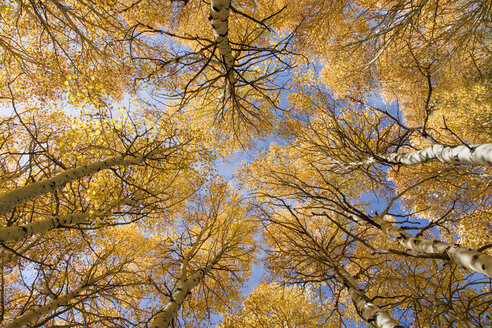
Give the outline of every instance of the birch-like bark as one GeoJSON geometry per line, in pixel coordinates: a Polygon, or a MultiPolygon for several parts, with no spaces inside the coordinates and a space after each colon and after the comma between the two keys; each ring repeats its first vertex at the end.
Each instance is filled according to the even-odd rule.
{"type": "MultiPolygon", "coordinates": [[[[438,144],[432,146],[424,149],[404,154],[395,153],[380,155],[378,157],[385,161],[395,164],[413,165],[425,163],[431,161],[438,161],[443,163],[454,164],[489,165],[488,166],[492,165],[492,143],[476,145],[467,146],[463,145],[455,146],[446,146],[438,144]]],[[[382,160],[376,159],[374,161],[380,161],[382,160]]]]}
{"type": "Polygon", "coordinates": [[[457,245],[452,245],[436,240],[429,240],[422,238],[413,237],[404,230],[392,223],[383,219],[381,215],[371,218],[371,223],[375,223],[388,236],[396,239],[401,245],[410,250],[422,254],[438,254],[446,256],[451,262],[463,267],[483,274],[489,277],[492,277],[492,257],[484,253],[457,245]]]}
{"type": "Polygon", "coordinates": [[[222,256],[222,251],[215,255],[213,260],[203,268],[197,270],[188,278],[189,261],[197,251],[203,241],[202,238],[206,233],[208,227],[208,226],[201,230],[195,242],[182,261],[180,271],[180,276],[177,284],[178,288],[171,294],[171,299],[157,315],[154,320],[150,328],[168,328],[171,322],[176,316],[186,297],[191,291],[194,288],[202,281],[205,276],[212,268],[222,256]]]}
{"type": "Polygon", "coordinates": [[[324,258],[330,265],[336,278],[339,282],[344,284],[348,289],[349,294],[356,309],[361,318],[367,322],[373,324],[377,328],[405,328],[395,321],[389,313],[373,303],[371,301],[359,287],[356,280],[339,264],[331,259],[330,255],[327,249],[316,242],[314,238],[304,229],[302,231],[310,236],[311,240],[315,241],[318,250],[322,253],[324,258]]]}
{"type": "Polygon", "coordinates": [[[186,279],[181,278],[178,284],[178,288],[172,293],[171,299],[165,306],[162,310],[155,318],[150,328],[168,328],[171,322],[176,316],[186,297],[191,291],[195,287],[202,281],[205,276],[207,269],[198,269],[190,278],[186,279]]]}
{"type": "MultiPolygon", "coordinates": [[[[29,310],[18,317],[4,327],[5,328],[18,328],[27,326],[31,322],[36,321],[60,307],[65,306],[70,306],[72,302],[92,285],[121,270],[124,264],[122,264],[91,279],[87,276],[84,283],[74,290],[60,297],[53,299],[48,303],[38,308],[29,310]]],[[[94,266],[99,262],[97,262],[92,265],[94,266]]],[[[93,272],[92,269],[87,272],[93,272]]]]}
{"type": "Polygon", "coordinates": [[[38,308],[29,310],[5,326],[5,328],[19,328],[27,326],[30,322],[38,320],[45,315],[49,314],[56,309],[62,306],[66,306],[70,304],[72,300],[88,287],[86,286],[80,287],[73,291],[53,300],[47,304],[44,305],[38,308]]]}
{"type": "Polygon", "coordinates": [[[209,20],[211,21],[214,36],[217,46],[226,66],[228,78],[231,84],[235,84],[236,80],[233,70],[234,63],[234,59],[228,37],[228,20],[230,4],[230,0],[211,0],[211,7],[209,20]]]}
{"type": "Polygon", "coordinates": [[[343,162],[335,159],[331,159],[324,165],[331,166],[338,166],[350,169],[377,163],[383,163],[399,165],[410,165],[423,164],[427,162],[436,161],[448,164],[460,164],[481,165],[492,166],[492,143],[467,146],[462,145],[458,146],[446,146],[438,144],[417,151],[406,153],[399,153],[379,154],[375,156],[368,157],[360,161],[348,162],[343,162]]]}
{"type": "Polygon", "coordinates": [[[51,178],[26,185],[0,195],[0,215],[7,213],[14,208],[20,203],[44,194],[55,191],[64,187],[66,184],[76,180],[93,174],[99,171],[111,168],[117,166],[125,166],[142,163],[145,159],[145,157],[141,156],[130,158],[119,156],[94,163],[67,170],[51,178]]]}
{"type": "Polygon", "coordinates": [[[378,328],[404,328],[398,322],[394,320],[390,314],[375,304],[370,302],[370,300],[360,288],[355,280],[344,268],[337,266],[334,270],[335,274],[348,289],[351,298],[359,314],[365,321],[373,324],[378,328]]]}
{"type": "Polygon", "coordinates": [[[73,225],[90,222],[92,216],[88,213],[77,213],[60,216],[57,216],[50,218],[33,222],[31,223],[20,226],[8,227],[0,229],[0,242],[15,241],[28,237],[35,234],[42,233],[62,226],[73,225]]]}
{"type": "Polygon", "coordinates": [[[112,210],[124,204],[128,204],[134,202],[128,198],[123,198],[113,204],[105,211],[74,213],[60,216],[56,216],[46,219],[33,222],[25,225],[0,228],[0,242],[11,241],[15,241],[37,234],[43,233],[64,226],[73,226],[79,224],[90,223],[94,218],[107,216],[112,210]]]}

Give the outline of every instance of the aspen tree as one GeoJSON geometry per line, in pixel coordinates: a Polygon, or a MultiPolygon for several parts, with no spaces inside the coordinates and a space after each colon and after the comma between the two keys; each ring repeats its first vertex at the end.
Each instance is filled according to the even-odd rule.
{"type": "MultiPolygon", "coordinates": [[[[360,318],[368,323],[372,323],[377,327],[401,327],[390,313],[371,301],[370,297],[359,286],[356,280],[344,267],[345,262],[355,261],[357,254],[348,254],[350,249],[356,241],[339,235],[339,229],[332,231],[333,225],[323,218],[309,219],[287,206],[287,210],[269,213],[265,212],[265,218],[269,223],[266,231],[267,241],[271,248],[268,251],[271,263],[269,268],[273,274],[284,281],[308,281],[318,288],[320,284],[329,284],[335,282],[346,288],[352,304],[360,318]]],[[[340,311],[339,297],[333,295],[330,301],[335,303],[334,307],[340,311]]],[[[382,297],[381,294],[373,298],[382,297]]]]}
{"type": "Polygon", "coordinates": [[[243,302],[240,311],[227,314],[223,320],[219,325],[220,328],[231,328],[235,327],[239,328],[248,327],[256,328],[267,327],[277,328],[288,327],[336,327],[336,323],[332,321],[330,314],[323,303],[318,299],[314,293],[296,286],[288,286],[282,285],[277,282],[270,283],[262,283],[256,286],[243,302]]]}
{"type": "MultiPolygon", "coordinates": [[[[154,275],[157,286],[159,280],[174,286],[167,297],[168,301],[162,305],[153,317],[151,327],[169,327],[171,323],[179,320],[178,311],[191,315],[202,316],[209,311],[211,306],[218,309],[225,309],[224,300],[235,301],[238,296],[238,288],[248,274],[255,248],[254,235],[257,223],[248,218],[248,207],[240,204],[241,200],[225,183],[218,181],[210,181],[209,189],[202,190],[203,195],[197,194],[188,203],[189,207],[182,215],[182,228],[185,232],[177,239],[171,241],[170,249],[176,249],[179,260],[175,261],[171,258],[164,258],[164,262],[179,262],[179,268],[173,268],[170,264],[169,275],[159,278],[157,271],[154,275]],[[166,277],[174,277],[171,281],[165,281],[166,277]]],[[[182,317],[184,321],[193,320],[193,318],[182,317]]]]}

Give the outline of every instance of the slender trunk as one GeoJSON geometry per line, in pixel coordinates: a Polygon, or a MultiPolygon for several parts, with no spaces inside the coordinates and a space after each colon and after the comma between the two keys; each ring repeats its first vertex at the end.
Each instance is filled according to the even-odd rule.
{"type": "Polygon", "coordinates": [[[198,269],[190,276],[188,276],[189,260],[194,257],[199,248],[203,245],[203,242],[209,237],[205,237],[213,226],[213,222],[211,225],[208,221],[196,237],[195,241],[192,245],[188,252],[184,255],[181,263],[180,274],[177,284],[176,290],[172,293],[171,298],[161,311],[159,311],[151,325],[150,328],[168,328],[171,322],[176,316],[185,299],[191,291],[191,290],[197,286],[219,261],[222,257],[224,252],[224,248],[214,254],[213,258],[205,266],[198,269]]]}
{"type": "Polygon", "coordinates": [[[90,223],[94,218],[106,216],[111,212],[111,210],[121,205],[131,203],[132,199],[124,198],[109,206],[109,209],[105,211],[100,211],[92,213],[88,212],[67,214],[68,215],[57,216],[23,225],[3,228],[0,228],[0,242],[10,241],[14,241],[31,236],[32,235],[42,233],[64,226],[72,226],[84,223],[90,223]]]}
{"type": "Polygon", "coordinates": [[[334,270],[335,274],[348,289],[351,298],[359,314],[365,321],[373,324],[378,328],[404,328],[396,321],[395,321],[389,313],[370,301],[370,300],[360,288],[355,280],[345,269],[338,265],[334,270]]]}
{"type": "Polygon", "coordinates": [[[30,322],[38,320],[45,315],[49,314],[56,309],[62,306],[66,306],[70,304],[72,300],[84,290],[88,287],[86,286],[80,287],[75,290],[60,297],[52,300],[52,301],[38,308],[29,310],[5,326],[5,328],[18,328],[27,326],[30,322]]]}
{"type": "Polygon", "coordinates": [[[55,191],[64,187],[66,184],[76,180],[93,174],[99,171],[111,168],[117,166],[125,166],[142,163],[146,159],[142,156],[126,159],[122,156],[112,158],[68,170],[48,179],[26,185],[0,195],[0,215],[7,213],[14,208],[20,203],[44,194],[55,191]]]}
{"type": "Polygon", "coordinates": [[[351,162],[345,162],[333,159],[326,163],[327,166],[343,167],[351,169],[376,163],[383,163],[399,165],[408,165],[423,164],[427,162],[434,161],[450,164],[456,164],[485,165],[489,166],[492,165],[492,143],[487,144],[473,145],[468,147],[463,145],[457,146],[446,146],[438,144],[428,147],[424,149],[407,153],[398,153],[380,154],[357,161],[351,162]]]}
{"type": "Polygon", "coordinates": [[[182,305],[186,297],[191,291],[195,287],[201,282],[205,275],[206,271],[205,269],[199,269],[188,279],[184,280],[184,281],[180,279],[179,286],[172,294],[171,300],[167,303],[160,313],[156,316],[150,328],[166,328],[168,327],[182,305]]]}
{"type": "Polygon", "coordinates": [[[232,70],[234,65],[234,59],[228,37],[228,20],[230,4],[230,0],[211,0],[211,7],[209,20],[210,20],[213,28],[213,32],[216,43],[220,53],[224,60],[225,65],[227,70],[227,75],[229,80],[231,84],[235,84],[236,80],[232,70]]]}
{"type": "Polygon", "coordinates": [[[16,241],[29,236],[39,233],[45,232],[60,227],[60,226],[73,225],[90,222],[92,216],[88,213],[78,213],[74,214],[71,214],[60,216],[53,217],[51,218],[33,222],[25,225],[12,227],[8,227],[0,229],[0,242],[12,241],[16,241]]]}
{"type": "Polygon", "coordinates": [[[394,224],[385,220],[379,216],[366,220],[378,226],[388,237],[396,238],[401,245],[408,249],[417,253],[426,254],[438,254],[445,255],[449,260],[458,265],[463,267],[483,274],[489,277],[492,277],[492,257],[484,253],[456,245],[452,245],[436,240],[429,240],[421,238],[417,238],[412,236],[405,231],[394,224]]]}
{"type": "MultiPolygon", "coordinates": [[[[86,281],[80,286],[74,290],[60,297],[53,299],[48,303],[37,308],[29,310],[18,317],[4,327],[5,328],[17,328],[24,327],[31,322],[36,321],[60,307],[65,306],[70,306],[75,298],[79,296],[92,285],[121,270],[124,264],[122,264],[97,276],[92,279],[86,277],[86,281]]],[[[87,272],[93,272],[92,269],[87,272]]]]}
{"type": "Polygon", "coordinates": [[[394,164],[402,164],[407,165],[420,164],[432,161],[439,161],[444,163],[455,164],[488,165],[492,165],[492,143],[476,145],[467,146],[463,145],[455,146],[446,146],[438,144],[432,146],[424,149],[404,154],[392,153],[390,154],[380,155],[375,158],[375,161],[387,161],[394,164]]]}

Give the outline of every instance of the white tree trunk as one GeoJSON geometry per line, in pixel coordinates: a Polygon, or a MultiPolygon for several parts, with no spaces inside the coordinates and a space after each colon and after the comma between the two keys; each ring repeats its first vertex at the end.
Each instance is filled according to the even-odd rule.
{"type": "Polygon", "coordinates": [[[339,279],[341,279],[345,286],[348,288],[349,294],[360,316],[366,321],[373,324],[378,328],[403,328],[398,322],[393,319],[389,313],[378,306],[370,302],[370,300],[360,288],[355,280],[344,268],[338,266],[334,270],[339,279]]]}
{"type": "MultiPolygon", "coordinates": [[[[17,328],[24,327],[31,322],[35,322],[44,316],[63,306],[70,306],[77,297],[79,296],[91,286],[111,275],[119,271],[123,268],[124,264],[121,264],[91,279],[86,276],[85,282],[80,286],[71,292],[67,293],[60,297],[53,299],[48,303],[37,308],[29,310],[18,317],[4,327],[5,328],[17,328]]],[[[87,273],[93,273],[92,267],[87,273]]],[[[97,262],[92,265],[94,266],[99,263],[97,262]]]]}
{"type": "Polygon", "coordinates": [[[227,71],[228,78],[231,84],[235,84],[236,80],[233,70],[234,63],[234,59],[228,37],[228,20],[230,4],[230,0],[211,0],[210,20],[213,28],[213,32],[216,43],[220,53],[224,60],[227,71]]]}
{"type": "Polygon", "coordinates": [[[432,146],[424,149],[404,154],[393,153],[377,156],[384,160],[396,164],[402,164],[407,165],[420,164],[431,161],[438,161],[451,164],[461,164],[459,163],[477,165],[492,165],[492,143],[487,143],[489,144],[473,145],[468,147],[463,145],[455,146],[446,146],[438,144],[432,146]]]}
{"type": "Polygon", "coordinates": [[[142,156],[131,158],[124,158],[123,156],[119,156],[94,163],[67,170],[51,178],[26,185],[0,195],[0,215],[7,213],[14,208],[20,203],[44,194],[55,191],[62,188],[68,183],[74,181],[83,177],[91,175],[99,171],[111,168],[117,166],[125,166],[142,163],[146,159],[142,156]]]}
{"type": "Polygon", "coordinates": [[[452,245],[436,240],[429,240],[421,238],[417,238],[412,236],[405,231],[394,224],[385,220],[379,216],[377,216],[371,219],[379,225],[381,230],[389,237],[396,238],[401,245],[408,249],[421,254],[438,254],[446,256],[454,263],[465,268],[481,273],[489,277],[492,277],[492,256],[470,249],[456,245],[452,245]]]}
{"type": "Polygon", "coordinates": [[[72,226],[84,223],[90,223],[94,218],[107,216],[114,209],[124,204],[129,204],[133,202],[133,200],[126,198],[122,198],[116,202],[108,206],[108,207],[105,211],[74,213],[60,216],[56,216],[46,219],[32,222],[24,225],[0,228],[0,242],[10,241],[14,241],[31,236],[32,235],[42,233],[64,226],[72,226]]]}
{"type": "Polygon", "coordinates": [[[81,287],[58,298],[54,299],[50,302],[38,308],[29,310],[5,326],[5,328],[19,328],[27,326],[30,322],[38,320],[45,315],[50,313],[61,306],[65,306],[69,305],[74,298],[83,291],[87,287],[81,287]]]}
{"type": "Polygon", "coordinates": [[[205,276],[206,270],[202,269],[198,269],[188,280],[187,278],[184,282],[181,278],[178,284],[179,287],[172,294],[172,298],[166,305],[163,309],[155,318],[150,328],[168,328],[173,318],[175,318],[178,311],[182,305],[186,297],[192,289],[198,285],[205,276]]]}
{"type": "Polygon", "coordinates": [[[60,216],[56,216],[51,218],[37,221],[27,224],[20,226],[8,227],[0,229],[0,242],[11,241],[15,241],[39,233],[45,232],[60,227],[60,226],[73,225],[90,222],[91,216],[89,213],[75,213],[77,214],[72,214],[60,216]]]}
{"type": "MultiPolygon", "coordinates": [[[[457,146],[446,146],[438,144],[432,146],[424,149],[407,153],[398,153],[380,154],[376,156],[366,158],[360,161],[349,162],[345,162],[328,157],[323,165],[330,167],[342,167],[348,169],[353,169],[361,166],[365,166],[377,163],[387,163],[399,165],[408,165],[423,164],[432,161],[438,161],[449,164],[456,164],[485,165],[489,166],[492,165],[492,143],[487,144],[473,145],[468,147],[463,145],[457,146]]],[[[326,158],[326,154],[320,152],[319,154],[326,158]]]]}

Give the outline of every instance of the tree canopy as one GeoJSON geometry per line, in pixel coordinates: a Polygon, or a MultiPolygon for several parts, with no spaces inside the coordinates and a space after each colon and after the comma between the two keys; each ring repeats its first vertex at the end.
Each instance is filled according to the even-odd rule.
{"type": "Polygon", "coordinates": [[[492,120],[490,26],[491,0],[347,0],[339,1],[123,0],[17,0],[0,3],[0,326],[5,327],[341,327],[487,327],[492,325],[492,120]],[[228,178],[222,168],[232,161],[234,175],[228,178]],[[249,159],[239,164],[234,158],[240,154],[249,159]],[[251,275],[262,281],[252,287],[251,275]]]}

